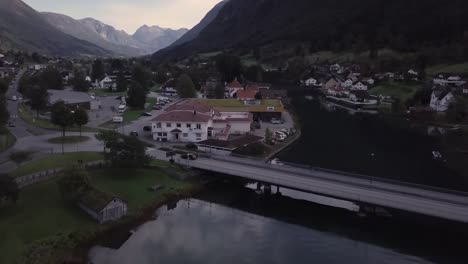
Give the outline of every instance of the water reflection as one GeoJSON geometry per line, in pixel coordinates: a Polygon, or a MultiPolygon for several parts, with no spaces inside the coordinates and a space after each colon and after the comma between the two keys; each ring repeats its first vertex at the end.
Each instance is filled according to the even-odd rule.
{"type": "Polygon", "coordinates": [[[184,263],[338,263],[431,263],[420,258],[406,255],[392,250],[340,236],[333,233],[325,232],[287,223],[239,210],[195,199],[179,202],[178,207],[172,211],[162,210],[158,211],[158,219],[144,224],[117,250],[100,247],[93,248],[90,253],[91,260],[96,264],[104,264],[117,263],[121,264],[184,263]]]}

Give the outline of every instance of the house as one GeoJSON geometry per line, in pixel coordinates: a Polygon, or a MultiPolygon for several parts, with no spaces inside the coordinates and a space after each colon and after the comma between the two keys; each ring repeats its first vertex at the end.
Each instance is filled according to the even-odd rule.
{"type": "Polygon", "coordinates": [[[338,64],[334,64],[330,66],[330,71],[334,71],[336,72],[340,70],[341,68],[342,67],[338,64]]]}
{"type": "Polygon", "coordinates": [[[210,138],[225,139],[234,134],[242,134],[249,133],[251,129],[251,125],[253,121],[253,115],[246,111],[242,112],[216,111],[211,107],[197,100],[184,100],[174,104],[167,108],[165,112],[161,114],[152,120],[152,127],[153,139],[157,141],[186,142],[199,142],[210,138]]]}
{"type": "Polygon", "coordinates": [[[452,103],[455,102],[455,98],[451,91],[448,89],[435,89],[432,94],[431,96],[430,107],[437,112],[443,112],[447,111],[452,103]]]}
{"type": "Polygon", "coordinates": [[[6,56],[4,54],[0,54],[0,58],[4,58],[6,56]]]}
{"type": "Polygon", "coordinates": [[[364,90],[356,90],[351,92],[349,98],[351,101],[358,102],[362,102],[364,103],[369,101],[370,96],[368,92],[364,90]]]}
{"type": "Polygon", "coordinates": [[[59,101],[63,101],[66,105],[74,107],[78,107],[87,110],[97,110],[101,108],[101,100],[92,97],[86,93],[79,92],[68,90],[48,90],[49,96],[49,104],[52,105],[59,101]]]}
{"type": "Polygon", "coordinates": [[[258,91],[252,90],[239,90],[237,93],[237,99],[243,101],[255,100],[257,95],[258,91]]]}
{"type": "Polygon", "coordinates": [[[328,89],[336,87],[339,83],[335,80],[337,79],[332,78],[324,84],[323,87],[325,90],[329,90],[328,89]]]}
{"type": "Polygon", "coordinates": [[[114,86],[114,81],[108,76],[107,76],[99,82],[99,88],[104,89],[109,89],[114,86]]]}
{"type": "Polygon", "coordinates": [[[353,86],[353,82],[354,83],[352,79],[347,79],[346,81],[342,83],[342,86],[346,88],[351,88],[353,86]]]}
{"type": "Polygon", "coordinates": [[[417,77],[419,74],[418,72],[417,72],[412,69],[411,69],[407,71],[409,72],[408,73],[409,75],[417,77]]]}
{"type": "Polygon", "coordinates": [[[310,79],[305,80],[305,82],[304,82],[307,87],[316,86],[318,86],[318,82],[317,80],[313,78],[308,78],[310,79]]]}
{"type": "Polygon", "coordinates": [[[368,86],[363,84],[363,83],[359,81],[354,83],[353,82],[352,89],[353,90],[367,91],[368,90],[368,86]]]}
{"type": "Polygon", "coordinates": [[[375,84],[375,80],[372,78],[365,78],[367,79],[363,79],[363,82],[368,84],[369,85],[374,85],[375,84]]]}
{"type": "Polygon", "coordinates": [[[349,96],[350,92],[347,90],[338,85],[332,88],[330,88],[327,90],[327,94],[330,96],[336,97],[349,96]]]}
{"type": "Polygon", "coordinates": [[[127,202],[116,197],[113,197],[107,194],[96,189],[92,189],[81,196],[78,201],[78,206],[87,213],[94,219],[101,224],[106,222],[118,220],[127,215],[128,209],[128,204],[127,202]]]}
{"type": "Polygon", "coordinates": [[[248,134],[246,135],[232,138],[225,140],[210,139],[197,143],[198,150],[219,155],[229,155],[238,148],[247,146],[260,141],[264,138],[253,135],[248,134]]]}
{"type": "Polygon", "coordinates": [[[235,97],[235,96],[239,90],[243,90],[244,88],[244,86],[235,78],[234,80],[225,87],[225,92],[228,97],[231,98],[235,97]]]}
{"type": "Polygon", "coordinates": [[[432,80],[434,85],[444,86],[448,86],[459,87],[464,85],[467,83],[461,77],[457,76],[450,76],[447,78],[446,78],[441,74],[440,74],[432,80]]]}

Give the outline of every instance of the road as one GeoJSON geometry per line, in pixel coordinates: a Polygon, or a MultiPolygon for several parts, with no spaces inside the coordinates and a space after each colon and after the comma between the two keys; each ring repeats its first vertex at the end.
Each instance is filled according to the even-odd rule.
{"type": "Polygon", "coordinates": [[[194,161],[177,159],[177,163],[200,169],[218,172],[293,189],[337,198],[352,201],[388,207],[435,217],[468,223],[468,194],[452,191],[369,177],[365,176],[313,168],[270,165],[258,160],[249,160],[231,157],[213,156],[209,158],[201,157],[194,161]]]}

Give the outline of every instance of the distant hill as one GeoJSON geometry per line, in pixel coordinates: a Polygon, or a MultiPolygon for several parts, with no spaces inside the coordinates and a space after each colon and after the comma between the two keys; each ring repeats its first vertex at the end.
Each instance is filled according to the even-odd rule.
{"type": "Polygon", "coordinates": [[[77,19],[64,15],[55,13],[45,12],[42,14],[49,23],[61,31],[75,37],[95,44],[106,49],[110,50],[119,55],[128,56],[137,56],[151,54],[171,44],[187,32],[187,29],[176,30],[161,28],[157,26],[149,27],[145,25],[138,29],[133,37],[122,30],[118,30],[111,26],[92,18],[77,19]]]}
{"type": "Polygon", "coordinates": [[[47,54],[69,56],[95,56],[93,55],[104,56],[111,55],[111,52],[86,41],[80,40],[64,33],[51,26],[40,14],[20,0],[0,0],[0,46],[4,43],[15,48],[33,52],[37,52],[47,54]]]}
{"type": "Polygon", "coordinates": [[[178,46],[187,42],[191,41],[197,37],[203,29],[211,23],[217,16],[222,8],[229,0],[223,0],[210,10],[200,22],[175,42],[171,45],[171,47],[176,46],[178,46]]]}
{"type": "Polygon", "coordinates": [[[468,1],[458,0],[427,0],[423,1],[415,0],[301,0],[264,0],[260,1],[242,0],[231,0],[224,4],[216,17],[192,40],[175,47],[160,51],[153,55],[154,60],[159,61],[169,59],[186,57],[195,53],[217,51],[225,49],[248,50],[277,43],[286,47],[295,43],[307,43],[307,48],[309,52],[324,50],[333,50],[337,51],[355,49],[361,50],[383,48],[384,47],[407,52],[416,51],[422,48],[438,47],[462,41],[464,35],[468,30],[468,1]]]}

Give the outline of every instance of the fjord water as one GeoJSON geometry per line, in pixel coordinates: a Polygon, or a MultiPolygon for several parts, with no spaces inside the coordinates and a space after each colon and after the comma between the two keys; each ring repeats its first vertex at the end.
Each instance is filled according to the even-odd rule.
{"type": "Polygon", "coordinates": [[[380,219],[374,220],[358,218],[354,213],[341,209],[326,207],[282,196],[257,194],[254,190],[230,184],[218,184],[206,192],[192,199],[179,201],[175,209],[162,208],[156,212],[157,220],[151,220],[138,227],[128,240],[113,249],[103,246],[96,246],[88,253],[93,264],[119,264],[182,263],[186,264],[251,263],[265,264],[276,263],[357,263],[361,264],[372,263],[466,263],[467,257],[460,242],[462,235],[453,240],[454,231],[426,229],[425,225],[400,223],[390,219],[380,219]]]}
{"type": "Polygon", "coordinates": [[[386,115],[351,114],[346,110],[338,109],[334,111],[329,111],[317,100],[307,100],[302,96],[296,96],[293,101],[293,107],[302,127],[302,137],[294,144],[282,152],[278,157],[282,160],[290,162],[355,173],[439,187],[468,191],[468,178],[449,168],[450,163],[457,162],[467,158],[466,154],[458,154],[454,151],[449,152],[453,158],[446,161],[434,160],[432,151],[442,151],[441,140],[449,140],[450,132],[446,130],[447,135],[429,136],[430,127],[418,124],[405,118],[386,115]]]}

